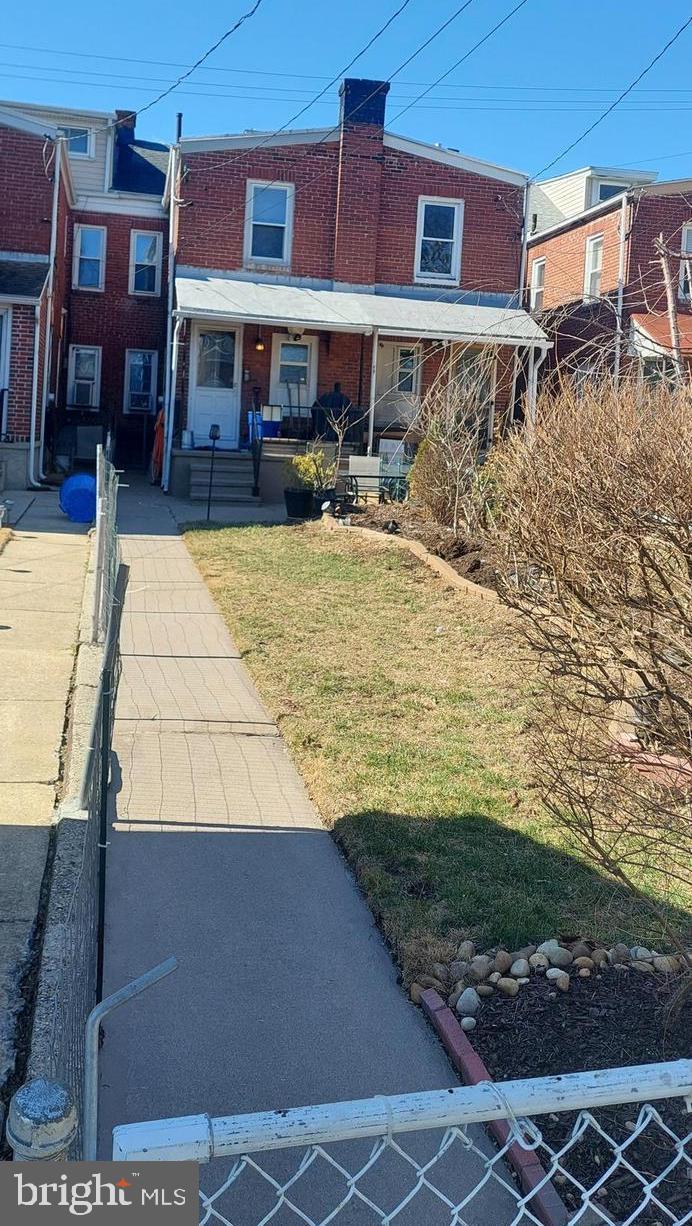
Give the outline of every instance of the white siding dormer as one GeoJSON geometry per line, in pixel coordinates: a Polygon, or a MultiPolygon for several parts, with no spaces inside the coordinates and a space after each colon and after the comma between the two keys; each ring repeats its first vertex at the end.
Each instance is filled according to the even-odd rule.
{"type": "Polygon", "coordinates": [[[22,103],[12,103],[7,105],[15,113],[35,122],[43,122],[59,130],[68,130],[68,146],[70,169],[76,198],[103,192],[110,188],[112,172],[112,147],[110,139],[111,126],[115,120],[115,114],[56,108],[22,103]],[[69,131],[74,135],[74,149],[69,148],[69,131]],[[78,133],[86,133],[86,139],[78,139],[78,133]]]}

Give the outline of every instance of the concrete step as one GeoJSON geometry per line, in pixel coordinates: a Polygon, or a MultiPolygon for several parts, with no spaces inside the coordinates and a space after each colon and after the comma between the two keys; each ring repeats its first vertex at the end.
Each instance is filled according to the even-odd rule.
{"type": "MultiPolygon", "coordinates": [[[[251,504],[259,504],[261,500],[259,496],[255,496],[249,491],[228,490],[218,489],[214,486],[212,493],[212,504],[218,503],[251,504]]],[[[206,502],[208,495],[208,485],[206,486],[191,486],[189,497],[190,501],[206,502]]]]}

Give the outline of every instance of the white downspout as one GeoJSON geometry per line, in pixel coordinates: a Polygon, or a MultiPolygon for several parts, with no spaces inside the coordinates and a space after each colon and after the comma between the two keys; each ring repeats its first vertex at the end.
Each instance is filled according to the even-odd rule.
{"type": "Polygon", "coordinates": [[[168,393],[168,400],[165,407],[166,416],[165,420],[164,453],[162,475],[162,489],[167,492],[169,486],[175,399],[177,380],[178,358],[180,339],[180,333],[183,322],[183,318],[177,316],[173,332],[168,393]]]}
{"type": "Polygon", "coordinates": [[[57,141],[55,161],[55,172],[51,221],[51,233],[47,312],[47,327],[44,360],[39,461],[39,479],[44,481],[46,476],[43,467],[45,444],[45,426],[46,412],[49,393],[49,375],[53,336],[53,320],[54,276],[57,248],[57,227],[63,139],[57,141]]]}
{"type": "Polygon", "coordinates": [[[524,292],[524,284],[526,268],[528,235],[528,227],[529,223],[528,212],[530,201],[530,194],[529,183],[527,182],[524,189],[524,197],[523,220],[518,293],[518,304],[519,308],[523,308],[524,292]]]}
{"type": "Polygon", "coordinates": [[[32,379],[30,431],[29,446],[27,457],[27,485],[29,489],[37,489],[42,487],[34,478],[34,464],[33,459],[36,441],[36,422],[38,391],[39,356],[40,318],[41,304],[39,300],[34,309],[35,318],[34,327],[34,345],[32,379]]]}
{"type": "Polygon", "coordinates": [[[616,336],[614,362],[614,382],[616,389],[619,385],[623,334],[623,310],[625,279],[625,246],[626,242],[628,197],[626,192],[622,197],[620,221],[618,272],[616,310],[616,336]]]}
{"type": "Polygon", "coordinates": [[[175,403],[175,396],[171,399],[170,392],[172,377],[173,316],[175,275],[176,215],[178,201],[176,193],[177,189],[177,167],[178,149],[175,145],[171,151],[168,241],[167,331],[166,336],[166,358],[164,388],[165,431],[164,436],[164,461],[162,469],[162,488],[166,493],[168,488],[170,461],[168,446],[168,440],[171,429],[172,413],[170,405],[175,403]]]}
{"type": "Polygon", "coordinates": [[[368,434],[367,455],[371,457],[373,452],[374,432],[375,406],[376,402],[376,388],[378,345],[379,330],[373,327],[372,338],[372,348],[370,382],[369,411],[368,418],[368,434]]]}
{"type": "Polygon", "coordinates": [[[547,348],[543,347],[539,348],[538,358],[535,351],[536,347],[531,347],[530,360],[527,404],[529,432],[533,434],[536,424],[537,387],[538,381],[538,372],[547,355],[547,348]]]}

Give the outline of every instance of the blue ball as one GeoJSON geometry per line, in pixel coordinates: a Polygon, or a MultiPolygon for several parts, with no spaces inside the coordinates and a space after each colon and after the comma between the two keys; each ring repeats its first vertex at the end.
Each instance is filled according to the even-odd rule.
{"type": "Polygon", "coordinates": [[[63,483],[60,490],[59,501],[60,508],[72,522],[81,523],[90,523],[94,521],[96,513],[96,481],[94,476],[86,473],[77,473],[66,479],[63,483]]]}

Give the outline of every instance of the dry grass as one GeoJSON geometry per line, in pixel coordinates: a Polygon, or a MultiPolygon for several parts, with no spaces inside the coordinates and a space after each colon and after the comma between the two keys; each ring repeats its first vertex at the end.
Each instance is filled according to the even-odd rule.
{"type": "Polygon", "coordinates": [[[277,719],[314,800],[350,860],[369,901],[409,975],[464,932],[488,943],[502,941],[512,946],[562,930],[651,940],[650,922],[624,893],[563,849],[526,785],[525,718],[532,671],[518,654],[512,613],[452,590],[409,555],[357,539],[328,535],[316,524],[299,527],[210,528],[187,531],[186,542],[207,581],[265,701],[277,719]]]}

